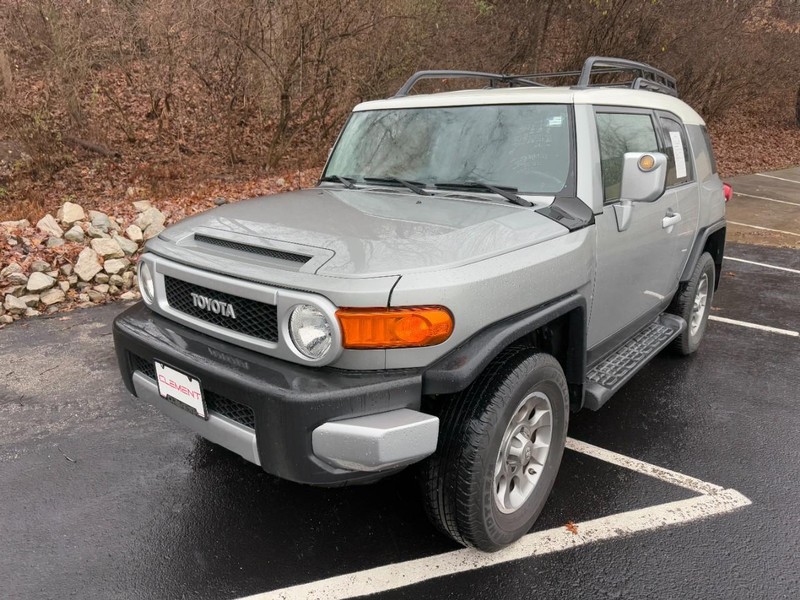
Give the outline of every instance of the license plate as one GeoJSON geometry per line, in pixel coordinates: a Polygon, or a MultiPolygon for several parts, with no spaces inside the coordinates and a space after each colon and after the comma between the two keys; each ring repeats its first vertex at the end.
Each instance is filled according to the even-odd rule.
{"type": "Polygon", "coordinates": [[[198,379],[184,373],[155,360],[156,372],[159,390],[159,394],[164,398],[191,412],[204,419],[208,419],[205,403],[203,398],[201,385],[198,379]]]}

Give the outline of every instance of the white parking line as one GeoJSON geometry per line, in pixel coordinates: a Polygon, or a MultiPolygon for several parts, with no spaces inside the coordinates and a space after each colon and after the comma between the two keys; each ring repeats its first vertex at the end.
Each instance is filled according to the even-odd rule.
{"type": "Polygon", "coordinates": [[[568,437],[567,448],[700,493],[699,496],[608,516],[576,524],[574,528],[561,527],[528,534],[516,543],[500,552],[489,554],[470,549],[464,549],[351,573],[250,596],[242,600],[342,600],[395,589],[450,575],[575,548],[589,544],[656,530],[664,527],[683,524],[735,511],[751,504],[749,499],[734,489],[726,489],[713,484],[576,440],[568,437]]]}
{"type": "Polygon", "coordinates": [[[798,203],[782,200],[761,196],[754,195],[738,192],[734,192],[734,195],[742,196],[757,199],[765,200],[778,203],[791,205],[800,207],[800,203],[798,203]]]}
{"type": "Polygon", "coordinates": [[[717,316],[715,315],[709,315],[709,320],[730,324],[763,331],[785,335],[793,337],[800,337],[800,332],[791,330],[787,330],[763,325],[736,320],[717,316]]]}
{"type": "Polygon", "coordinates": [[[732,221],[729,220],[728,223],[745,227],[774,232],[788,235],[800,237],[800,233],[791,232],[787,231],[768,228],[760,226],[753,225],[732,221]]]}
{"type": "Polygon", "coordinates": [[[756,175],[764,177],[793,183],[800,184],[800,181],[786,178],[779,177],[772,175],[760,173],[756,173],[756,175]]]}
{"type": "Polygon", "coordinates": [[[800,274],[800,270],[793,269],[779,266],[772,265],[764,263],[757,262],[744,259],[725,256],[724,260],[739,262],[752,265],[773,269],[792,273],[796,274],[800,274]]]}

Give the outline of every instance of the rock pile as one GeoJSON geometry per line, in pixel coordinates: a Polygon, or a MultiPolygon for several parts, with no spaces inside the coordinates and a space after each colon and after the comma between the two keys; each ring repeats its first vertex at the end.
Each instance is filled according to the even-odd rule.
{"type": "Polygon", "coordinates": [[[139,298],[135,268],[138,254],[145,242],[164,230],[166,216],[147,201],[138,201],[133,203],[137,215],[133,222],[125,223],[123,219],[93,210],[86,211],[78,204],[66,201],[55,216],[47,214],[33,226],[27,220],[0,222],[0,249],[6,245],[10,250],[0,255],[0,327],[24,316],[34,316],[74,307],[104,303],[111,299],[132,300],[139,298]]]}

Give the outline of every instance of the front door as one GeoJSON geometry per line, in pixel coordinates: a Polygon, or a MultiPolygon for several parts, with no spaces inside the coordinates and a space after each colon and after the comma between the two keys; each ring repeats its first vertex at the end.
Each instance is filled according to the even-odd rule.
{"type": "Polygon", "coordinates": [[[669,189],[656,201],[634,203],[630,225],[623,231],[619,231],[614,206],[620,202],[623,157],[626,152],[661,152],[656,117],[651,111],[643,110],[598,107],[595,114],[600,144],[601,167],[604,187],[604,211],[596,218],[597,234],[597,250],[596,281],[587,344],[590,349],[616,345],[616,335],[663,310],[675,288],[683,258],[678,247],[678,226],[665,226],[679,213],[678,198],[674,190],[669,189]]]}

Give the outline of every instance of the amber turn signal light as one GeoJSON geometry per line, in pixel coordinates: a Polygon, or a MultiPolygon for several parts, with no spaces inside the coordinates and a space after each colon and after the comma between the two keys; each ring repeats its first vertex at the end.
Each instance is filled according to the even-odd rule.
{"type": "Polygon", "coordinates": [[[647,172],[651,171],[655,166],[656,162],[654,156],[647,154],[644,155],[639,158],[639,167],[642,171],[647,172]]]}
{"type": "Polygon", "coordinates": [[[418,307],[384,308],[342,308],[336,311],[336,315],[341,326],[343,338],[343,347],[351,349],[379,349],[432,346],[441,343],[451,336],[453,329],[453,317],[449,310],[440,306],[420,306],[418,307]]]}

